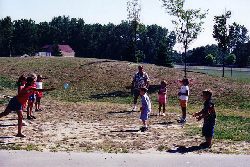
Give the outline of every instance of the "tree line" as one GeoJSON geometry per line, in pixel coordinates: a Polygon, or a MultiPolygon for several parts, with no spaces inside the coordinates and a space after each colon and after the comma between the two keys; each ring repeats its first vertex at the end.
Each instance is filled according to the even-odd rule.
{"type": "Polygon", "coordinates": [[[157,25],[150,25],[138,24],[136,34],[133,34],[133,28],[130,22],[126,21],[122,21],[118,26],[111,23],[106,25],[96,24],[86,24],[82,18],[70,18],[67,16],[61,16],[55,17],[49,22],[43,22],[37,23],[33,20],[22,19],[12,21],[9,16],[0,20],[0,56],[19,56],[24,54],[33,55],[41,49],[45,45],[69,44],[73,49],[77,57],[88,57],[103,58],[136,62],[144,62],[167,66],[171,65],[171,56],[173,52],[173,48],[176,42],[176,37],[174,32],[157,25]]]}
{"type": "MultiPolygon", "coordinates": [[[[22,19],[12,21],[10,17],[6,17],[0,20],[0,56],[19,56],[24,54],[33,55],[41,49],[45,45],[69,44],[75,52],[77,57],[85,57],[104,58],[118,60],[123,60],[135,62],[143,62],[166,66],[170,66],[175,63],[184,63],[185,53],[178,53],[172,49],[177,41],[176,33],[160,26],[156,25],[145,25],[138,22],[136,28],[136,34],[134,30],[133,22],[126,21],[122,21],[118,26],[111,23],[105,25],[97,24],[86,24],[82,18],[70,18],[66,16],[59,16],[54,18],[49,22],[43,22],[37,23],[33,20],[22,19]]],[[[250,65],[250,43],[247,35],[248,31],[245,27],[236,23],[234,23],[228,27],[228,34],[227,38],[229,51],[225,54],[220,45],[210,45],[198,47],[186,52],[186,62],[195,65],[222,65],[224,61],[228,65],[233,65],[243,67],[250,65]],[[222,59],[224,55],[225,60],[222,59]]]]}

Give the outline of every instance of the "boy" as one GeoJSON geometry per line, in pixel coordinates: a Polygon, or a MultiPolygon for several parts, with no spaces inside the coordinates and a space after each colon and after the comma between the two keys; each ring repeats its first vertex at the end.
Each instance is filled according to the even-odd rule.
{"type": "Polygon", "coordinates": [[[140,118],[142,121],[143,127],[140,128],[141,131],[144,132],[147,130],[148,130],[148,125],[147,120],[149,119],[149,115],[151,111],[151,103],[149,98],[146,92],[147,92],[148,89],[145,87],[141,88],[140,88],[141,104],[142,102],[141,113],[140,118]]]}
{"type": "Polygon", "coordinates": [[[202,93],[203,100],[205,101],[203,109],[199,112],[198,112],[193,115],[198,121],[204,118],[204,121],[202,131],[202,135],[205,136],[206,142],[200,144],[200,146],[206,148],[210,148],[212,144],[212,139],[214,134],[214,130],[215,122],[216,115],[214,107],[214,104],[211,99],[212,95],[212,91],[208,89],[205,89],[202,93]]]}

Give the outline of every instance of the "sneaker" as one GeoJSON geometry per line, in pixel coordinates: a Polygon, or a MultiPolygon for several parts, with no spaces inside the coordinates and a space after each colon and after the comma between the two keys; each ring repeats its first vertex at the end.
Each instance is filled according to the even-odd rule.
{"type": "Polygon", "coordinates": [[[40,111],[38,110],[40,109],[35,109],[36,112],[40,111]]]}
{"type": "Polygon", "coordinates": [[[133,111],[137,111],[137,107],[135,105],[132,110],[133,111]]]}
{"type": "Polygon", "coordinates": [[[182,118],[179,120],[176,121],[179,123],[185,123],[186,121],[187,120],[182,118]]]}
{"type": "Polygon", "coordinates": [[[166,114],[164,113],[162,113],[162,116],[166,116],[166,114]]]}
{"type": "Polygon", "coordinates": [[[148,130],[148,127],[142,127],[140,128],[141,132],[144,132],[148,130]]]}
{"type": "Polygon", "coordinates": [[[27,116],[28,121],[29,120],[32,120],[34,118],[30,116],[27,116]]]}

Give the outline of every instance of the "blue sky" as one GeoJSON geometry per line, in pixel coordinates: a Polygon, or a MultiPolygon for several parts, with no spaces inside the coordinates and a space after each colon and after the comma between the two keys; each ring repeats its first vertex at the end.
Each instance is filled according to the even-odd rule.
{"type": "MultiPolygon", "coordinates": [[[[77,18],[83,18],[87,24],[97,23],[106,24],[110,22],[116,24],[121,23],[121,20],[126,20],[127,16],[126,5],[127,0],[0,0],[0,19],[10,15],[13,20],[25,18],[26,19],[34,19],[37,23],[43,21],[50,21],[55,16],[64,15],[77,18]]],[[[236,22],[247,27],[250,32],[250,11],[249,9],[250,5],[250,0],[186,0],[185,8],[200,8],[204,10],[209,9],[209,13],[203,26],[204,30],[191,45],[190,48],[191,48],[208,44],[216,43],[212,36],[213,26],[214,22],[213,19],[215,15],[221,15],[226,9],[232,11],[232,16],[229,22],[236,22]]],[[[141,0],[142,11],[141,12],[141,22],[147,25],[156,24],[167,28],[173,31],[173,27],[171,23],[171,17],[165,13],[164,9],[160,0],[141,0]]],[[[176,49],[181,51],[181,48],[177,44],[176,49]]]]}

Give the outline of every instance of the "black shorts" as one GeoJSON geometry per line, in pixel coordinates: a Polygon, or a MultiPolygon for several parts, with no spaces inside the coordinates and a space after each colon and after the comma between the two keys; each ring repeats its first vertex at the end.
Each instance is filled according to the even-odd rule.
{"type": "Polygon", "coordinates": [[[134,97],[139,97],[140,93],[140,90],[138,89],[134,89],[133,92],[134,97]]]}

